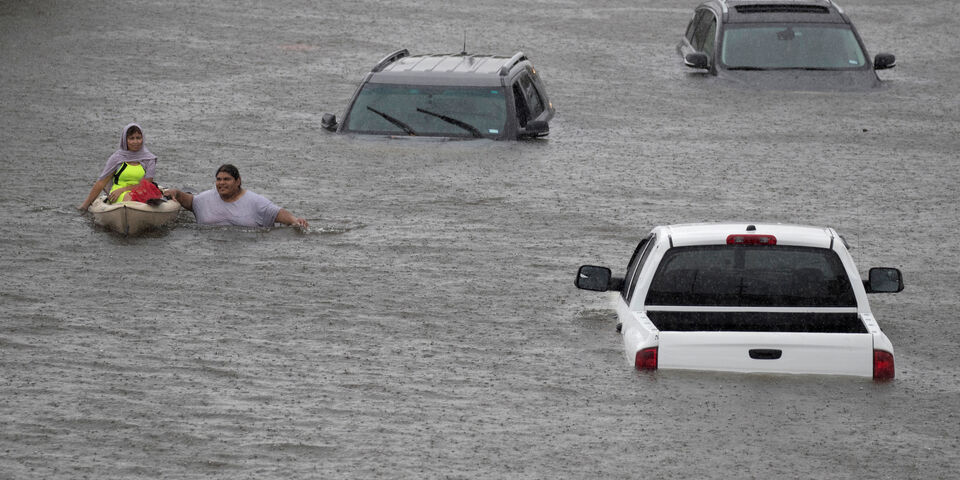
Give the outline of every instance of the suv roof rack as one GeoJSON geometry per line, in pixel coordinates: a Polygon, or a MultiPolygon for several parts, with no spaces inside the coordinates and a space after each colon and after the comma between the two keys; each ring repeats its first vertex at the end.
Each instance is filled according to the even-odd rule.
{"type": "Polygon", "coordinates": [[[513,67],[519,62],[527,60],[527,58],[523,52],[518,51],[500,68],[499,72],[499,76],[506,76],[513,67]]]}
{"type": "Polygon", "coordinates": [[[752,3],[750,4],[738,5],[734,7],[738,13],[798,13],[827,14],[830,12],[829,7],[821,5],[803,4],[767,3],[752,3]]]}
{"type": "Polygon", "coordinates": [[[371,70],[371,72],[378,72],[382,70],[388,65],[403,57],[409,56],[409,51],[406,49],[400,49],[388,55],[379,61],[371,70]]]}
{"type": "MultiPolygon", "coordinates": [[[[842,15],[844,12],[842,8],[836,3],[832,0],[821,0],[825,3],[834,8],[842,15]]],[[[718,0],[721,6],[723,13],[727,13],[728,9],[727,0],[718,0]]],[[[758,0],[755,4],[762,4],[762,0],[758,0]]]]}

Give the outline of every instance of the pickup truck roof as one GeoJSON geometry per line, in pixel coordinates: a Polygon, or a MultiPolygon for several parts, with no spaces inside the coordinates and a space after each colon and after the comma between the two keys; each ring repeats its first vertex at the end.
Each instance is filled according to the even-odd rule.
{"type": "Polygon", "coordinates": [[[726,244],[729,235],[738,234],[771,235],[775,237],[778,245],[786,245],[830,248],[835,238],[839,236],[833,229],[829,228],[796,225],[739,223],[713,224],[699,223],[701,224],[682,224],[660,227],[665,235],[670,239],[672,246],[717,245],[726,244]]]}

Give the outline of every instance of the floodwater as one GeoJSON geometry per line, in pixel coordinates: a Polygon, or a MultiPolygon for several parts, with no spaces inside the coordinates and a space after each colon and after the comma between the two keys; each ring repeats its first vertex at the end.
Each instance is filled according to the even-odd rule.
{"type": "Polygon", "coordinates": [[[946,0],[915,3],[858,0],[842,2],[872,53],[894,52],[900,65],[882,74],[884,88],[864,93],[751,92],[685,70],[674,49],[696,1],[273,1],[54,2],[0,1],[0,478],[853,478],[948,478],[960,468],[960,330],[958,326],[960,147],[960,63],[948,60],[959,7],[946,0]],[[573,288],[575,269],[586,262],[623,269],[638,239],[656,224],[718,220],[774,221],[833,226],[847,238],[862,272],[872,266],[901,267],[908,286],[900,294],[871,296],[874,312],[896,349],[897,379],[885,384],[854,378],[634,371],[624,359],[610,297],[573,288]],[[362,75],[385,54],[404,46],[415,53],[460,52],[465,36],[469,52],[508,54],[521,49],[535,61],[558,111],[547,140],[529,142],[372,140],[335,136],[319,129],[321,112],[341,112],[362,75]],[[116,142],[123,124],[141,122],[148,147],[159,156],[158,182],[195,191],[212,187],[215,168],[226,161],[238,165],[245,185],[310,221],[310,231],[198,228],[187,211],[171,229],[127,239],[96,227],[76,210],[116,142]]]}

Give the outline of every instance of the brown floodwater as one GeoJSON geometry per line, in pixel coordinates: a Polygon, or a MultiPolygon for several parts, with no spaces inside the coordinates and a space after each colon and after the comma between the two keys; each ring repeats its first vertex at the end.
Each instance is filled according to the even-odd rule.
{"type": "Polygon", "coordinates": [[[754,92],[691,73],[673,51],[697,2],[454,1],[232,2],[0,2],[0,470],[0,478],[836,478],[947,478],[960,468],[960,329],[958,325],[960,152],[960,64],[942,60],[956,27],[954,3],[843,2],[871,53],[893,52],[899,60],[878,91],[855,93],[754,92]],[[772,221],[832,226],[847,238],[859,267],[892,266],[903,270],[907,288],[899,294],[871,296],[874,313],[895,347],[897,379],[884,385],[857,378],[634,371],[623,356],[610,297],[576,290],[572,280],[579,264],[601,264],[622,271],[638,239],[657,224],[731,220],[772,221]],[[415,53],[460,52],[465,35],[469,52],[508,54],[520,49],[532,58],[558,111],[547,140],[525,142],[388,140],[337,136],[319,129],[322,112],[341,113],[363,74],[386,54],[404,46],[415,53]],[[124,124],[142,123],[147,147],[159,157],[157,181],[197,192],[211,187],[218,164],[237,164],[246,186],[310,221],[310,230],[199,228],[187,211],[169,228],[130,239],[105,231],[77,211],[124,124]]]}

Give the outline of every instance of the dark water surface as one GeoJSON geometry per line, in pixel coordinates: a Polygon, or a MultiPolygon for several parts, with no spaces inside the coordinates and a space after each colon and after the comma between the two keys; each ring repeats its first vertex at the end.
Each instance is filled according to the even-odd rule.
{"type": "Polygon", "coordinates": [[[949,478],[960,468],[960,330],[958,326],[960,147],[960,63],[941,61],[954,39],[958,7],[952,2],[848,1],[843,4],[873,52],[892,52],[899,58],[880,92],[845,94],[748,92],[685,71],[674,49],[695,1],[588,2],[310,2],[285,0],[267,2],[0,1],[0,478],[891,478],[949,478]],[[636,373],[624,360],[609,299],[573,288],[575,267],[588,262],[623,269],[636,241],[655,224],[719,220],[777,221],[834,226],[851,242],[858,265],[901,267],[908,286],[902,294],[871,296],[874,313],[896,348],[897,379],[884,385],[853,378],[766,376],[687,372],[636,373]],[[522,143],[391,141],[338,137],[319,130],[321,112],[341,112],[362,75],[385,54],[405,46],[415,53],[460,51],[465,31],[470,52],[531,55],[559,112],[548,140],[522,143]],[[212,187],[215,167],[227,161],[239,166],[245,185],[310,220],[310,231],[198,228],[185,212],[174,227],[135,239],[101,230],[75,211],[129,121],[143,124],[147,146],[160,157],[158,182],[198,191],[212,187]]]}

